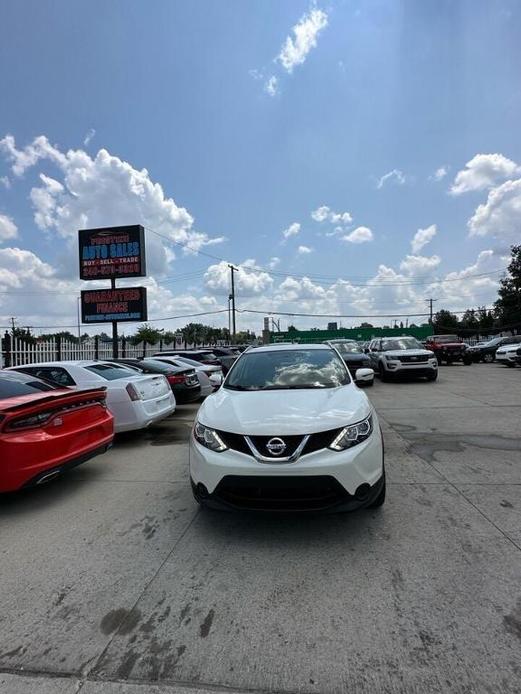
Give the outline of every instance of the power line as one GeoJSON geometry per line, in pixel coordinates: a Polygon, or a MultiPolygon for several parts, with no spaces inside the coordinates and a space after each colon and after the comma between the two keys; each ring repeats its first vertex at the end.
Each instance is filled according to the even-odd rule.
{"type": "MultiPolygon", "coordinates": [[[[279,315],[293,317],[333,318],[405,318],[429,316],[429,313],[422,312],[416,313],[403,313],[395,312],[387,314],[344,314],[322,313],[307,313],[291,311],[282,311],[270,309],[263,310],[259,309],[248,309],[236,309],[241,313],[250,313],[266,315],[279,315]]],[[[451,311],[451,313],[458,314],[464,314],[467,309],[463,311],[451,311]]],[[[484,310],[493,310],[487,308],[484,310]]]]}
{"type": "MultiPolygon", "coordinates": [[[[395,282],[378,282],[371,278],[369,282],[365,283],[356,283],[349,279],[338,277],[323,275],[318,275],[312,273],[305,275],[294,273],[286,273],[274,270],[258,265],[250,265],[246,266],[236,263],[242,271],[251,271],[264,272],[269,275],[275,277],[306,279],[320,281],[324,284],[335,284],[341,281],[347,282],[354,287],[365,287],[372,288],[390,286],[420,286],[434,284],[443,284],[453,282],[462,282],[467,280],[489,276],[503,272],[508,269],[507,267],[484,273],[480,273],[473,275],[469,275],[463,278],[450,278],[442,280],[438,279],[432,280],[415,280],[395,282]]],[[[230,261],[218,256],[206,252],[199,249],[190,248],[187,244],[173,239],[149,227],[144,227],[149,231],[161,238],[174,245],[194,253],[228,264],[230,261]]]]}

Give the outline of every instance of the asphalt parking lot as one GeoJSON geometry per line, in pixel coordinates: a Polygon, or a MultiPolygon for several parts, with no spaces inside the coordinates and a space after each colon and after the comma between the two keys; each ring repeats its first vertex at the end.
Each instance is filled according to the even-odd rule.
{"type": "Polygon", "coordinates": [[[179,407],[177,415],[144,433],[121,435],[112,451],[39,490],[0,499],[0,693],[95,694],[148,694],[192,692],[520,692],[521,683],[521,371],[494,365],[441,367],[438,382],[378,383],[367,392],[380,414],[384,431],[389,488],[386,505],[380,510],[343,515],[312,516],[242,515],[199,510],[192,500],[187,471],[187,439],[197,406],[179,407]]]}

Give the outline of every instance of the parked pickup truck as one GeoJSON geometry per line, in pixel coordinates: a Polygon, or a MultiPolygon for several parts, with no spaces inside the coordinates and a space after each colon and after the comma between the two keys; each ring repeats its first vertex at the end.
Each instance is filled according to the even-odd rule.
{"type": "Polygon", "coordinates": [[[431,335],[425,341],[425,345],[426,349],[431,350],[435,355],[439,364],[445,363],[450,364],[457,361],[461,361],[466,365],[472,364],[473,360],[471,355],[467,353],[467,348],[465,344],[460,341],[456,335],[431,335]]]}

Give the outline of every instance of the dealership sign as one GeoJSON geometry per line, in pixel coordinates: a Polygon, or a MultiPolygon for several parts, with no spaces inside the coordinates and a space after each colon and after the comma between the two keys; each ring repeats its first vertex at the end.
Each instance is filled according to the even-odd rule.
{"type": "Polygon", "coordinates": [[[146,276],[144,230],[141,225],[124,226],[79,230],[79,256],[80,280],[96,280],[146,276]]]}
{"type": "Polygon", "coordinates": [[[81,300],[82,322],[88,324],[120,321],[147,321],[147,299],[145,287],[126,287],[109,289],[87,290],[81,292],[81,300]]]}

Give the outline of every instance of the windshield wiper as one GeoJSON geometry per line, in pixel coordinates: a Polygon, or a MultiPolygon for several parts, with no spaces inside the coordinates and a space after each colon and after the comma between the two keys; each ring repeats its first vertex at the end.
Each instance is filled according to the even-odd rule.
{"type": "Polygon", "coordinates": [[[268,386],[261,389],[262,390],[287,390],[308,389],[321,389],[328,386],[316,385],[301,385],[293,384],[291,385],[286,385],[268,386]]]}
{"type": "Polygon", "coordinates": [[[248,391],[259,390],[255,388],[250,388],[245,386],[239,385],[235,385],[227,384],[223,387],[230,389],[238,391],[248,391]]]}

